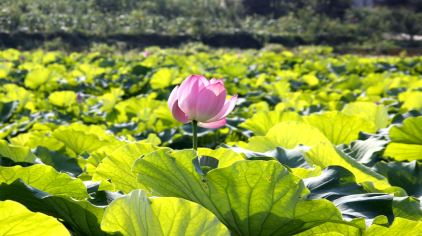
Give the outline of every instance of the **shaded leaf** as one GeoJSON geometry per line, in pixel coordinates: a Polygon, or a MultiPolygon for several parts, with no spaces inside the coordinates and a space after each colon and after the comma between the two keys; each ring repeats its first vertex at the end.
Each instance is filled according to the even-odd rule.
{"type": "Polygon", "coordinates": [[[12,101],[14,102],[0,103],[0,121],[3,122],[3,123],[8,121],[11,117],[17,108],[18,106],[18,102],[16,101],[12,101]]]}
{"type": "Polygon", "coordinates": [[[405,189],[408,194],[413,196],[420,197],[422,196],[422,164],[416,161],[408,162],[386,162],[382,161],[377,163],[374,167],[374,171],[375,170],[380,173],[387,177],[391,185],[397,186],[405,189]]]}
{"type": "Polygon", "coordinates": [[[35,152],[44,164],[49,165],[56,169],[57,171],[62,172],[66,172],[73,176],[79,176],[83,171],[81,167],[79,166],[78,161],[76,158],[72,158],[60,152],[56,151],[52,151],[46,148],[42,147],[38,147],[35,152]]]}

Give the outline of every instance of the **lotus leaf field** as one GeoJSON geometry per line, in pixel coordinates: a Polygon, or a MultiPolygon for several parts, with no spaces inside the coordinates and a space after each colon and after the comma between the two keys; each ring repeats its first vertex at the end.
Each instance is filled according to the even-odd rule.
{"type": "Polygon", "coordinates": [[[193,47],[185,49],[169,49],[149,48],[147,53],[73,53],[38,51],[26,52],[9,49],[0,52],[0,235],[255,235],[422,235],[422,57],[375,57],[333,54],[325,47],[306,47],[290,51],[277,49],[247,50],[228,50],[193,47]],[[170,91],[191,74],[202,74],[209,78],[222,78],[228,94],[238,94],[236,108],[227,118],[227,124],[221,129],[199,128],[198,158],[192,147],[192,130],[189,124],[184,125],[173,118],[167,104],[170,91]]]}

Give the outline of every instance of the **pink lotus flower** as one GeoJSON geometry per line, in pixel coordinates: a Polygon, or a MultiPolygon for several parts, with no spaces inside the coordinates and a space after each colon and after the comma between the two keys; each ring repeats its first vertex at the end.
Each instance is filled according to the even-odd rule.
{"type": "Polygon", "coordinates": [[[143,51],[142,54],[146,59],[150,54],[150,52],[148,51],[143,51]]]}
{"type": "Polygon", "coordinates": [[[168,101],[168,105],[175,119],[183,123],[187,123],[193,121],[197,121],[200,127],[209,128],[218,128],[224,126],[226,123],[226,116],[234,109],[237,98],[237,95],[232,96],[229,100],[226,100],[226,91],[223,80],[219,79],[215,79],[207,80],[203,75],[191,75],[184,80],[181,85],[174,88],[169,97],[168,101]]]}

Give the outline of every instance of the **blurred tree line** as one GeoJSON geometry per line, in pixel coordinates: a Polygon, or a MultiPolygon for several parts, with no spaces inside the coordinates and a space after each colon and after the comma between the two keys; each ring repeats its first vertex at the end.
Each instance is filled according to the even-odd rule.
{"type": "Polygon", "coordinates": [[[244,32],[262,36],[270,35],[297,36],[308,42],[312,42],[321,37],[328,37],[351,38],[356,43],[376,44],[402,38],[414,41],[416,35],[422,35],[422,0],[382,0],[362,1],[371,3],[369,7],[356,7],[358,0],[1,0],[0,5],[0,32],[12,33],[19,32],[41,33],[66,32],[99,35],[156,33],[170,35],[200,35],[244,32]]]}

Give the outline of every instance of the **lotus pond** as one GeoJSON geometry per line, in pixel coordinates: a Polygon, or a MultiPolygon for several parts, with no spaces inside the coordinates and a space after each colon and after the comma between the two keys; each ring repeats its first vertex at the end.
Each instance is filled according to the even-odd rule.
{"type": "Polygon", "coordinates": [[[0,235],[273,235],[422,235],[422,57],[373,57],[333,54],[329,48],[309,47],[291,51],[275,49],[251,50],[217,50],[199,47],[186,49],[169,49],[149,48],[143,53],[108,54],[104,53],[70,53],[41,51],[23,52],[11,49],[0,52],[0,235]],[[218,129],[198,128],[198,152],[192,149],[192,127],[175,120],[168,106],[169,92],[191,74],[202,74],[209,78],[222,78],[228,95],[238,94],[235,110],[228,115],[226,125],[218,129]]]}

